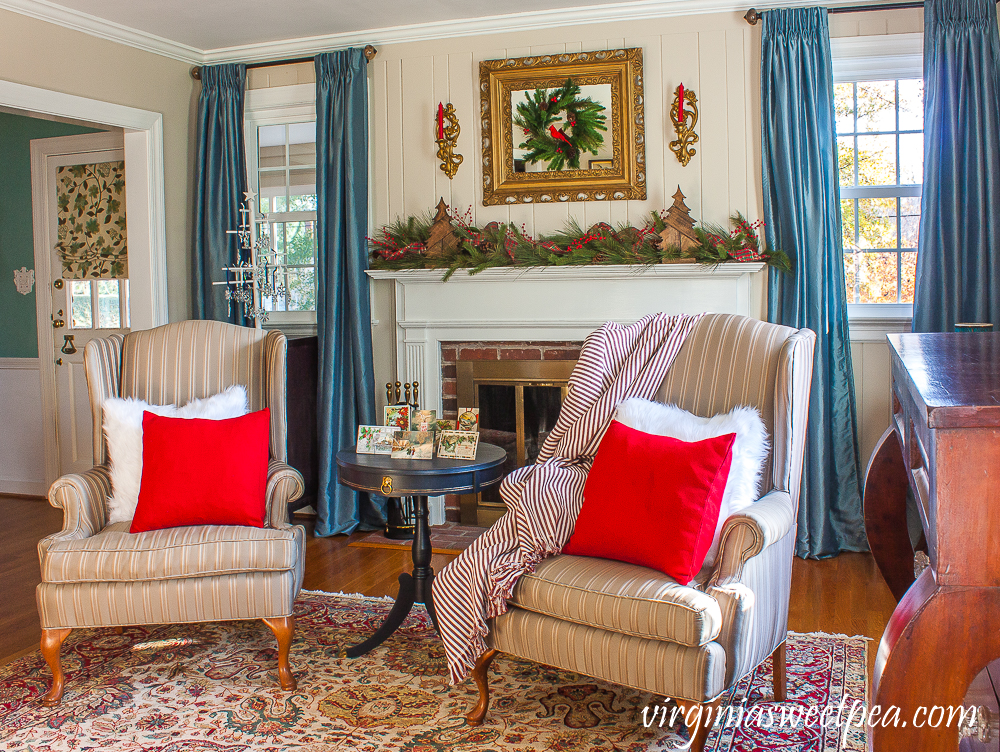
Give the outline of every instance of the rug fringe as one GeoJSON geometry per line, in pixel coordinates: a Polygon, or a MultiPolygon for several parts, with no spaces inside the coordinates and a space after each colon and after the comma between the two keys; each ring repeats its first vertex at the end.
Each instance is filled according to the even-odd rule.
{"type": "Polygon", "coordinates": [[[301,589],[299,592],[310,595],[318,595],[340,597],[350,599],[370,601],[381,602],[392,602],[396,599],[390,596],[367,596],[361,593],[330,592],[329,591],[301,589]]]}
{"type": "Polygon", "coordinates": [[[841,633],[830,633],[818,631],[812,632],[802,633],[789,630],[787,634],[799,637],[825,637],[845,639],[859,639],[868,642],[876,641],[872,638],[864,635],[857,635],[851,636],[841,633]]]}

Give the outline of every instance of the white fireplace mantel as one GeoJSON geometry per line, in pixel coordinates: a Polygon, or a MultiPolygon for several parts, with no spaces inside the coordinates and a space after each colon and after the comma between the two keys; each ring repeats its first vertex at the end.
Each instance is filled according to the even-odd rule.
{"type": "Polygon", "coordinates": [[[373,280],[393,280],[395,285],[395,318],[398,378],[420,382],[423,405],[441,410],[440,343],[452,341],[580,341],[605,322],[631,323],[651,313],[724,312],[756,317],[761,316],[766,266],[762,263],[727,263],[712,267],[699,264],[663,264],[648,266],[590,266],[487,269],[473,276],[463,269],[444,282],[442,269],[400,270],[368,270],[373,280]]]}

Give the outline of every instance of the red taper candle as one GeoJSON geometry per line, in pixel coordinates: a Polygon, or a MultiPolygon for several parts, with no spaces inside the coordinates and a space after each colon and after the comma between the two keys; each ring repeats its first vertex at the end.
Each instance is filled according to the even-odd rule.
{"type": "Polygon", "coordinates": [[[678,88],[678,106],[677,121],[679,125],[683,125],[685,120],[684,115],[684,88],[682,82],[678,88]]]}
{"type": "Polygon", "coordinates": [[[438,113],[437,117],[438,127],[438,140],[444,140],[444,110],[443,103],[439,102],[438,113]]]}

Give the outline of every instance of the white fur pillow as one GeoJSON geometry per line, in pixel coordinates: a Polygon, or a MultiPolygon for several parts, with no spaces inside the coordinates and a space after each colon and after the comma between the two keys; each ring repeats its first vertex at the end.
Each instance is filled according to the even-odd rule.
{"type": "Polygon", "coordinates": [[[167,417],[198,418],[218,420],[246,415],[248,408],[246,389],[241,385],[234,385],[220,393],[207,398],[193,400],[182,407],[151,405],[142,400],[117,398],[108,399],[103,406],[103,428],[108,446],[112,487],[112,496],[108,498],[109,523],[131,520],[134,514],[139,492],[142,470],[142,419],[144,410],[167,417]]]}
{"type": "Polygon", "coordinates": [[[769,443],[766,429],[757,409],[740,405],[728,413],[705,418],[693,414],[673,405],[667,405],[638,398],[631,398],[620,403],[617,409],[616,420],[636,430],[653,435],[667,436],[688,442],[693,442],[731,433],[736,433],[730,471],[721,503],[719,517],[712,544],[703,566],[713,567],[717,555],[722,527],[730,515],[750,505],[757,499],[763,466],[769,452],[769,443]]]}

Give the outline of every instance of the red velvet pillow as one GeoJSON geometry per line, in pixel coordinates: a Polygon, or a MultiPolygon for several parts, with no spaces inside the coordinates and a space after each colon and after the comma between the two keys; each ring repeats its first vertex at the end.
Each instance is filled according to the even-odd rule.
{"type": "Polygon", "coordinates": [[[164,417],[146,411],[143,415],[143,466],[137,505],[130,529],[131,533],[193,525],[237,525],[264,527],[265,516],[270,422],[269,409],[234,418],[219,420],[164,417]]]}
{"type": "Polygon", "coordinates": [[[728,434],[695,442],[685,442],[671,437],[650,435],[613,420],[600,445],[584,489],[584,501],[572,535],[562,553],[606,558],[658,569],[682,584],[688,584],[699,571],[711,545],[730,468],[735,434],[728,434]]]}

